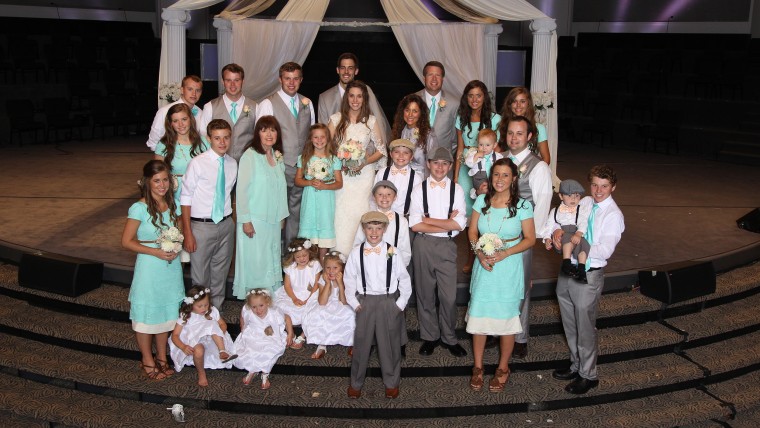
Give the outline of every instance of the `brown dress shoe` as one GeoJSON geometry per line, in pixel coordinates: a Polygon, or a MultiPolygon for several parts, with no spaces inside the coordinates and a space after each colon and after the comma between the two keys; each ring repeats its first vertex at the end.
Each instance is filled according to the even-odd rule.
{"type": "Polygon", "coordinates": [[[385,391],[385,397],[390,399],[394,399],[398,397],[399,393],[399,388],[397,387],[395,388],[386,388],[385,391]]]}
{"type": "Polygon", "coordinates": [[[356,399],[360,397],[361,396],[361,392],[360,388],[359,390],[354,389],[350,386],[349,386],[347,391],[348,397],[352,399],[356,399]]]}

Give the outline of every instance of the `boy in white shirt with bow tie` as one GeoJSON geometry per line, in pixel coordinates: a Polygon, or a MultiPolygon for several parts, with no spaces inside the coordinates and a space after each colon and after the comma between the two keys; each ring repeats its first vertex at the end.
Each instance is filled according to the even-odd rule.
{"type": "Polygon", "coordinates": [[[586,260],[590,247],[588,242],[584,237],[586,232],[590,207],[586,205],[580,205],[581,198],[585,191],[582,185],[575,180],[567,179],[560,183],[559,195],[562,202],[559,206],[551,210],[539,236],[542,238],[547,250],[553,249],[552,234],[555,229],[560,228],[565,232],[562,237],[562,245],[561,250],[563,258],[562,272],[582,282],[586,282],[585,267],[586,260]],[[577,266],[572,264],[571,256],[575,257],[578,262],[577,266]]]}

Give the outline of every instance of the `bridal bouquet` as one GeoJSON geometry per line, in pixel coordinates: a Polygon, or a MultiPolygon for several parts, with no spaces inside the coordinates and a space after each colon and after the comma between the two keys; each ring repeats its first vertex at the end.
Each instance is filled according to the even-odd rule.
{"type": "Polygon", "coordinates": [[[159,99],[171,103],[180,99],[181,93],[181,86],[177,83],[167,83],[160,86],[158,91],[159,99]]]}
{"type": "Polygon", "coordinates": [[[543,92],[532,92],[531,94],[536,114],[536,121],[539,123],[545,124],[548,110],[554,108],[554,96],[553,92],[549,91],[543,92]]]}
{"type": "Polygon", "coordinates": [[[475,245],[475,249],[483,252],[486,256],[490,256],[494,255],[498,251],[503,250],[503,243],[501,239],[496,234],[492,233],[486,233],[482,234],[475,245]]]}
{"type": "MultiPolygon", "coordinates": [[[[174,227],[170,227],[162,230],[156,242],[162,251],[167,252],[179,253],[182,249],[182,244],[184,240],[184,236],[180,232],[178,228],[174,227]]],[[[171,261],[167,262],[171,264],[171,261]]]]}
{"type": "Polygon", "coordinates": [[[362,145],[358,142],[353,140],[348,140],[340,145],[338,149],[338,157],[341,161],[344,170],[351,176],[356,176],[360,174],[362,170],[355,170],[352,168],[357,168],[361,166],[364,160],[366,152],[362,145]]]}

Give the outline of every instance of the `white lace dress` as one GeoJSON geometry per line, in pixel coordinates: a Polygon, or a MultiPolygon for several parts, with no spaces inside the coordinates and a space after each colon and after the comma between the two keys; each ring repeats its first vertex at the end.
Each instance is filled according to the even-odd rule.
{"type": "MultiPolygon", "coordinates": [[[[373,187],[376,170],[386,167],[387,151],[385,145],[380,136],[373,132],[375,125],[375,117],[370,115],[366,124],[362,123],[350,124],[339,141],[353,140],[361,143],[366,152],[371,145],[373,150],[382,153],[383,157],[373,164],[365,165],[360,174],[352,177],[345,173],[343,175],[343,187],[335,192],[335,219],[336,249],[344,254],[349,254],[352,247],[354,236],[362,215],[369,211],[369,196],[373,187]]],[[[339,112],[329,117],[333,127],[337,128],[341,117],[339,112]]]]}
{"type": "MultiPolygon", "coordinates": [[[[353,346],[354,333],[355,327],[355,312],[351,307],[340,302],[339,297],[339,289],[337,284],[333,285],[329,299],[326,305],[316,305],[310,308],[304,318],[302,326],[306,335],[307,343],[321,345],[334,345],[353,346]]],[[[320,282],[324,283],[321,278],[320,282]]]]}
{"type": "MultiPolygon", "coordinates": [[[[232,362],[223,363],[219,356],[219,350],[212,339],[211,335],[217,335],[223,338],[226,350],[231,355],[235,353],[235,347],[229,332],[222,332],[218,322],[220,315],[216,308],[212,306],[211,319],[207,319],[204,315],[192,313],[185,324],[181,317],[177,320],[177,324],[182,325],[182,329],[179,337],[182,342],[192,347],[200,343],[204,346],[205,350],[204,359],[204,368],[211,369],[232,368],[232,362]]],[[[175,346],[170,336],[169,341],[170,355],[175,365],[175,369],[178,373],[185,366],[193,366],[193,356],[185,354],[183,350],[175,346]]]]}
{"type": "Polygon", "coordinates": [[[289,315],[293,325],[302,325],[303,316],[307,313],[308,309],[317,304],[318,296],[318,290],[309,298],[311,291],[307,290],[311,286],[316,287],[315,282],[316,276],[322,269],[321,265],[317,260],[313,260],[303,269],[298,269],[295,263],[288,267],[283,269],[284,273],[289,277],[291,287],[295,295],[298,299],[307,301],[305,305],[301,306],[296,306],[286,292],[284,286],[279,288],[275,293],[275,306],[280,309],[283,313],[289,315]]]}
{"type": "Polygon", "coordinates": [[[235,341],[235,347],[238,357],[233,363],[235,367],[254,373],[258,372],[269,373],[276,362],[285,353],[287,336],[284,314],[276,308],[270,307],[263,319],[256,315],[248,306],[244,305],[241,314],[241,318],[244,322],[244,327],[240,334],[235,341]],[[267,327],[271,327],[271,335],[267,335],[267,327]]]}

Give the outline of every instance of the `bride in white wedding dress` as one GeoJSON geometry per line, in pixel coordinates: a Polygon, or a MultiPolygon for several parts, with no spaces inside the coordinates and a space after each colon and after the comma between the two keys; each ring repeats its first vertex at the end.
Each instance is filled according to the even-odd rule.
{"type": "Polygon", "coordinates": [[[350,253],[356,231],[359,225],[361,216],[369,210],[369,198],[377,169],[385,167],[387,153],[385,145],[380,136],[380,130],[374,116],[370,115],[367,86],[363,82],[355,80],[347,84],[341,106],[341,111],[330,116],[328,127],[337,146],[350,140],[360,143],[365,151],[365,157],[358,167],[344,168],[343,175],[343,187],[336,191],[335,204],[336,250],[346,255],[350,253]]]}

